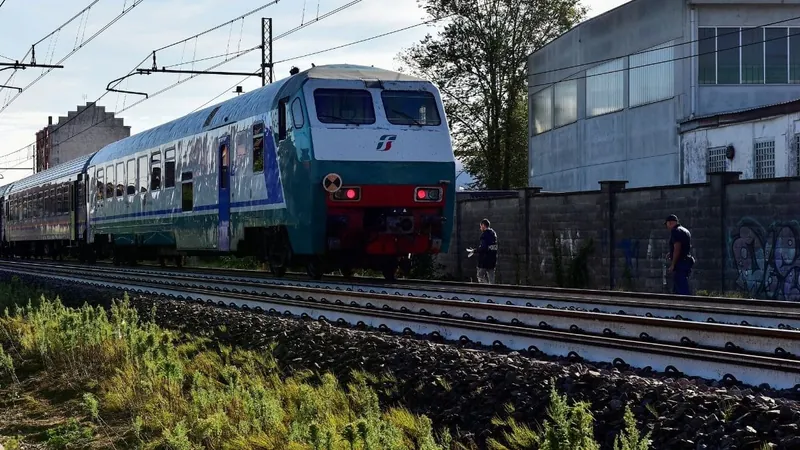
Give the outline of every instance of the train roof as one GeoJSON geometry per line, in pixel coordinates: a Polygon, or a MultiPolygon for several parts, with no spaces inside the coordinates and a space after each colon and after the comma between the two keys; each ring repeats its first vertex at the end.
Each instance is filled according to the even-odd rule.
{"type": "Polygon", "coordinates": [[[88,162],[94,154],[84,155],[51,168],[15,182],[11,185],[11,189],[6,192],[6,195],[24,190],[34,186],[38,186],[50,182],[66,177],[75,176],[85,170],[88,162]]]}
{"type": "Polygon", "coordinates": [[[187,136],[201,133],[206,130],[218,128],[229,122],[234,122],[257,115],[272,107],[274,99],[285,93],[293,92],[309,79],[372,80],[405,82],[412,81],[426,81],[419,78],[378,68],[354,65],[327,65],[314,67],[284,79],[182,117],[110,144],[97,152],[90,164],[95,165],[118,159],[137,152],[159,146],[187,136]]]}
{"type": "Polygon", "coordinates": [[[398,72],[373,67],[344,64],[339,65],[329,65],[314,67],[303,72],[297,75],[299,78],[304,76],[308,79],[356,80],[373,80],[403,82],[415,81],[420,82],[426,82],[427,80],[398,72]]]}
{"type": "Polygon", "coordinates": [[[12,187],[13,185],[13,183],[9,183],[0,187],[0,197],[4,197],[12,187]]]}

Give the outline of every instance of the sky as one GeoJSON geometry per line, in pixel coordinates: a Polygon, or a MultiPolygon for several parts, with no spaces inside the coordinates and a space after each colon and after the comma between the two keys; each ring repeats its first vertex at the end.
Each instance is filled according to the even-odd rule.
{"type": "MultiPolygon", "coordinates": [[[[85,42],[138,0],[5,0],[0,9],[0,62],[22,59],[35,43],[93,3],[89,11],[34,47],[37,63],[54,64],[78,48],[63,64],[64,69],[54,69],[18,96],[16,90],[0,89],[0,129],[0,185],[28,176],[33,170],[2,170],[9,167],[31,167],[35,133],[47,125],[47,116],[53,116],[54,122],[78,106],[99,99],[109,82],[127,74],[156,49],[189,37],[242,15],[268,2],[264,0],[144,0],[91,41],[85,42]]],[[[276,4],[216,31],[156,53],[159,67],[248,49],[261,44],[261,17],[273,17],[274,36],[311,22],[303,29],[274,42],[274,62],[345,44],[419,23],[428,19],[415,0],[362,0],[339,12],[317,21],[318,17],[352,2],[348,0],[281,0],[276,4]]],[[[234,97],[232,86],[240,83],[245,92],[261,86],[260,77],[252,77],[241,83],[243,76],[198,76],[158,95],[153,94],[189,75],[154,74],[131,77],[119,85],[118,89],[148,92],[151,98],[138,104],[142,96],[109,93],[97,102],[122,118],[134,134],[185,115],[218,96],[210,105],[234,97]]],[[[398,69],[397,55],[435,30],[435,26],[421,26],[400,33],[317,55],[275,64],[275,79],[285,78],[293,65],[305,70],[313,63],[317,65],[346,63],[398,69]]],[[[260,50],[255,50],[230,61],[214,70],[252,73],[258,70],[261,61],[260,50]]],[[[31,68],[18,72],[9,80],[12,70],[0,71],[0,85],[24,87],[43,74],[45,69],[31,68]]],[[[592,18],[629,0],[583,0],[592,18]]],[[[194,70],[203,70],[225,59],[219,58],[195,63],[194,70]]],[[[149,59],[139,67],[148,68],[153,63],[149,59]]]]}

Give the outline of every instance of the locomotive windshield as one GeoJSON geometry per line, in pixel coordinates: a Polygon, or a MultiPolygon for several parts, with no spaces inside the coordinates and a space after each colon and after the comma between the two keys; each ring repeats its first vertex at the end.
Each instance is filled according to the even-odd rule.
{"type": "Polygon", "coordinates": [[[318,117],[321,123],[338,124],[350,124],[354,125],[371,124],[375,123],[375,115],[373,102],[371,94],[365,90],[343,89],[316,89],[314,93],[315,104],[318,117]]]}
{"type": "Polygon", "coordinates": [[[399,125],[436,126],[441,125],[441,118],[439,116],[435,98],[431,93],[423,91],[396,91],[386,90],[381,93],[384,107],[390,124],[399,125]]]}

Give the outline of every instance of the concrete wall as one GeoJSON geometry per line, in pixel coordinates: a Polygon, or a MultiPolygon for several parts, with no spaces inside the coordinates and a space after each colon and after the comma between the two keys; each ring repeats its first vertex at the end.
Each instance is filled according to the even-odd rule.
{"type": "Polygon", "coordinates": [[[591,239],[595,247],[588,257],[590,281],[585,287],[653,292],[671,291],[671,278],[667,276],[667,286],[663,285],[664,257],[668,251],[669,234],[662,222],[667,215],[675,213],[692,233],[693,253],[697,260],[691,283],[694,289],[715,292],[739,291],[756,297],[800,300],[800,181],[798,177],[758,181],[739,181],[739,173],[710,174],[710,182],[690,185],[629,189],[624,188],[625,182],[605,182],[599,191],[562,194],[542,193],[535,189],[520,190],[515,197],[487,199],[458,199],[454,243],[447,255],[441,255],[438,261],[445,265],[445,273],[456,279],[474,279],[476,262],[466,257],[466,248],[477,244],[479,219],[490,218],[499,237],[500,259],[497,274],[498,283],[556,285],[556,266],[554,262],[554,236],[560,239],[564,270],[591,239]]]}
{"type": "Polygon", "coordinates": [[[70,111],[66,117],[59,117],[58,123],[54,125],[54,130],[51,136],[52,151],[50,157],[49,167],[53,167],[57,165],[96,151],[111,143],[130,136],[130,126],[125,126],[122,118],[115,118],[113,113],[105,112],[105,107],[88,104],[75,111],[70,111]]]}
{"type": "Polygon", "coordinates": [[[707,181],[708,148],[731,146],[736,150],[733,159],[727,160],[726,171],[742,172],[742,179],[754,179],[754,142],[765,139],[774,140],[775,146],[775,177],[799,176],[797,158],[797,138],[800,134],[800,112],[755,121],[687,132],[682,134],[681,139],[684,161],[684,179],[691,183],[699,183],[707,181]]]}

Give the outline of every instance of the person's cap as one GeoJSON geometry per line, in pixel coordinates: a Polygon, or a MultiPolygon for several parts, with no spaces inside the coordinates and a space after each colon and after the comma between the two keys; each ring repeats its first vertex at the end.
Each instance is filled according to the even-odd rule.
{"type": "Polygon", "coordinates": [[[678,218],[676,215],[672,214],[665,219],[665,223],[672,221],[679,222],[678,218]]]}

